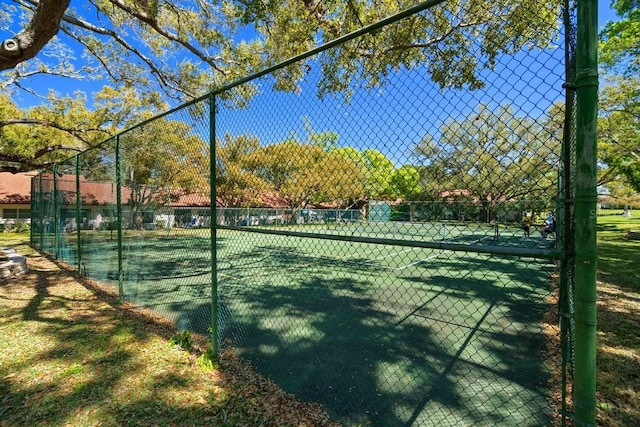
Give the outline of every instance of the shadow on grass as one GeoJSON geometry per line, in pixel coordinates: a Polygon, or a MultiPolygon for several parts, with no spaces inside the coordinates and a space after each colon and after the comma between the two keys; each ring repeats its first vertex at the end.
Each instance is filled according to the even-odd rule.
{"type": "Polygon", "coordinates": [[[640,330],[640,300],[637,293],[626,291],[616,285],[600,283],[598,291],[598,348],[597,397],[599,403],[597,409],[597,420],[599,425],[625,426],[640,425],[640,377],[638,373],[638,349],[640,345],[638,338],[638,330],[640,330]]]}
{"type": "Polygon", "coordinates": [[[640,293],[640,269],[638,269],[638,260],[640,260],[640,241],[625,240],[619,237],[614,241],[598,240],[598,271],[602,279],[609,282],[614,283],[623,289],[631,292],[640,293]]]}
{"type": "MultiPolygon", "coordinates": [[[[116,308],[105,305],[95,308],[99,302],[93,295],[76,284],[76,289],[66,288],[65,283],[71,280],[68,273],[31,267],[31,274],[20,279],[23,284],[19,290],[16,281],[5,283],[8,292],[1,297],[7,302],[1,308],[4,319],[14,323],[3,323],[2,328],[6,333],[26,329],[25,335],[19,335],[11,348],[21,356],[0,365],[0,424],[5,425],[65,425],[73,414],[93,405],[109,405],[118,387],[133,376],[139,367],[134,361],[132,352],[119,345],[123,341],[145,343],[153,333],[140,326],[140,322],[149,323],[149,318],[129,312],[125,317],[116,308]],[[32,379],[16,383],[15,379],[22,375],[32,379]],[[23,295],[32,295],[24,302],[23,295]],[[67,379],[73,384],[65,384],[67,379]]],[[[128,414],[145,412],[154,407],[176,418],[191,419],[193,410],[164,406],[160,400],[150,398],[149,402],[140,401],[113,407],[101,415],[107,419],[93,421],[114,425],[122,425],[132,421],[128,414]]],[[[164,383],[158,381],[153,387],[161,395],[164,383]]],[[[3,334],[7,342],[10,336],[3,334]]],[[[142,415],[135,420],[143,421],[142,415]]]]}
{"type": "Polygon", "coordinates": [[[640,220],[635,214],[631,219],[620,215],[614,216],[598,217],[598,241],[597,245],[598,259],[598,339],[597,358],[598,362],[597,381],[597,397],[598,403],[596,411],[598,425],[617,426],[640,425],[640,377],[638,373],[638,352],[640,345],[638,334],[640,327],[640,270],[637,263],[640,258],[640,241],[629,240],[626,233],[630,230],[640,230],[640,220]]]}

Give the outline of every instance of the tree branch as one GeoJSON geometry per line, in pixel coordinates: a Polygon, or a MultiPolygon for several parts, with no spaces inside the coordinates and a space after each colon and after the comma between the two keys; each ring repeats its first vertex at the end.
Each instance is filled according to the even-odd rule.
{"type": "Polygon", "coordinates": [[[225,75],[229,72],[223,69],[215,62],[215,59],[206,54],[192,44],[187,40],[182,39],[178,36],[162,28],[158,23],[155,15],[149,14],[145,12],[141,12],[129,6],[124,2],[120,0],[109,0],[109,2],[140,21],[145,23],[156,32],[167,39],[176,43],[184,47],[194,55],[217,71],[225,75]]]}
{"type": "MultiPolygon", "coordinates": [[[[85,138],[83,134],[90,132],[99,132],[103,133],[107,136],[109,136],[108,132],[102,129],[97,128],[85,129],[79,130],[65,127],[56,123],[41,119],[22,118],[20,119],[9,119],[0,121],[0,129],[7,126],[22,124],[33,124],[57,129],[73,136],[88,145],[93,141],[85,138]]],[[[47,150],[41,154],[40,157],[49,152],[61,149],[68,149],[78,151],[86,149],[84,148],[79,149],[76,147],[59,145],[55,145],[53,150],[47,148],[39,150],[37,153],[39,153],[43,150],[47,150]]]]}
{"type": "Polygon", "coordinates": [[[617,169],[613,167],[609,167],[598,179],[597,181],[597,185],[603,185],[611,182],[614,181],[618,173],[617,169]]]}
{"type": "Polygon", "coordinates": [[[0,91],[5,89],[11,85],[15,85],[37,97],[44,98],[44,97],[35,93],[35,92],[24,87],[19,84],[19,80],[27,79],[36,75],[48,75],[71,79],[85,79],[79,72],[64,71],[62,64],[60,64],[51,68],[45,68],[41,67],[24,72],[21,71],[22,66],[16,66],[12,72],[7,72],[8,78],[5,82],[0,82],[0,91]]]}
{"type": "Polygon", "coordinates": [[[57,33],[59,29],[62,17],[71,0],[42,0],[36,3],[36,8],[33,17],[26,27],[14,37],[3,41],[0,45],[0,71],[13,68],[17,65],[34,57],[57,33]]]}
{"type": "MultiPolygon", "coordinates": [[[[176,85],[170,83],[165,77],[165,73],[157,67],[153,61],[148,57],[121,37],[115,31],[105,28],[96,26],[88,22],[66,15],[65,14],[63,21],[70,24],[98,34],[110,37],[118,44],[144,62],[163,88],[168,88],[191,97],[195,99],[196,95],[188,92],[176,85]]],[[[82,37],[62,26],[61,28],[63,32],[85,46],[88,52],[96,58],[101,64],[106,72],[114,81],[118,81],[118,79],[107,64],[100,55],[85,42],[82,37]]]]}
{"type": "Polygon", "coordinates": [[[81,152],[85,149],[59,144],[40,149],[32,156],[28,156],[12,153],[0,153],[0,171],[13,173],[29,171],[36,169],[45,168],[54,164],[58,163],[58,161],[48,162],[38,162],[37,160],[54,151],[65,150],[81,152]]]}

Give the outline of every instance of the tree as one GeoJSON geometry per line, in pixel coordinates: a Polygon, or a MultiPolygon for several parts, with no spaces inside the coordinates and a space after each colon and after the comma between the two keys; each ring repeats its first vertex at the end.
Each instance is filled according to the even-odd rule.
{"type": "MultiPolygon", "coordinates": [[[[45,62],[38,58],[26,64],[27,56],[18,63],[22,66],[4,76],[14,82],[30,77],[35,73],[53,76],[85,78],[105,73],[108,80],[117,85],[137,87],[141,93],[161,91],[172,99],[193,98],[224,82],[237,78],[246,72],[248,67],[259,64],[261,42],[234,44],[238,22],[239,8],[228,2],[203,1],[197,2],[107,0],[86,3],[82,8],[67,9],[61,18],[58,37],[47,47],[56,54],[57,63],[45,62]],[[78,68],[70,45],[79,45],[83,48],[88,60],[78,68]]],[[[51,0],[15,0],[4,6],[3,22],[9,27],[19,10],[26,15],[28,21],[19,23],[26,28],[35,27],[43,9],[58,2],[51,0]]],[[[5,57],[0,57],[0,70],[13,69],[15,60],[10,61],[5,57]]]]}
{"type": "Polygon", "coordinates": [[[346,206],[351,201],[362,197],[363,189],[361,182],[360,169],[350,160],[338,154],[324,151],[320,146],[301,143],[291,140],[265,146],[253,152],[248,162],[253,173],[269,185],[271,190],[275,191],[288,203],[291,208],[298,209],[303,208],[309,204],[341,201],[340,206],[346,206]]]}
{"type": "Polygon", "coordinates": [[[194,194],[208,197],[210,192],[208,173],[202,173],[209,170],[209,144],[200,138],[187,123],[175,120],[162,119],[153,121],[124,134],[120,138],[122,164],[121,171],[123,189],[123,198],[127,198],[132,214],[132,222],[137,225],[141,225],[144,211],[169,204],[182,197],[194,194]]]}
{"type": "Polygon", "coordinates": [[[256,151],[261,147],[258,138],[245,135],[241,135],[237,137],[227,134],[222,141],[216,141],[216,188],[217,196],[225,206],[233,207],[246,206],[260,206],[262,201],[260,196],[270,189],[269,183],[255,174],[251,163],[256,151]]]}
{"type": "Polygon", "coordinates": [[[110,127],[106,121],[114,119],[102,116],[103,111],[88,111],[84,105],[85,99],[80,95],[75,98],[67,97],[59,99],[52,98],[48,107],[40,106],[27,111],[20,110],[6,95],[0,94],[0,170],[14,172],[47,167],[85,149],[89,145],[100,141],[108,137],[110,127]]]}
{"type": "Polygon", "coordinates": [[[413,165],[405,165],[393,171],[389,179],[390,192],[392,196],[402,198],[407,201],[418,200],[424,192],[423,186],[421,184],[421,176],[419,168],[413,165]]]}
{"type": "Polygon", "coordinates": [[[377,150],[373,149],[366,149],[362,151],[352,147],[342,147],[334,150],[333,153],[337,154],[351,161],[359,168],[360,172],[357,176],[361,179],[365,198],[374,200],[379,199],[386,199],[392,195],[390,187],[390,180],[394,167],[393,162],[387,158],[384,154],[377,150]]]}
{"type": "MultiPolygon", "coordinates": [[[[24,47],[22,34],[42,27],[47,16],[54,28],[57,22],[65,36],[80,43],[114,80],[142,83],[147,79],[133,73],[142,69],[153,72],[153,78],[165,91],[194,96],[220,83],[237,77],[246,71],[285,59],[384,18],[416,3],[360,0],[321,2],[293,0],[265,2],[261,0],[175,2],[108,0],[92,2],[84,9],[68,10],[61,16],[65,3],[48,0],[13,0],[13,6],[6,6],[4,20],[10,21],[9,13],[19,8],[30,18],[24,25],[25,30],[12,39],[19,41],[20,55],[24,47]],[[233,41],[237,33],[245,25],[253,25],[260,36],[250,43],[233,41]],[[172,55],[190,53],[182,63],[169,66],[161,61],[172,55]]],[[[559,1],[525,0],[509,0],[491,1],[477,0],[465,2],[452,2],[412,17],[408,21],[383,30],[344,48],[335,50],[336,68],[324,63],[327,88],[339,86],[338,77],[351,77],[351,71],[362,71],[373,84],[378,84],[391,67],[414,67],[429,57],[434,80],[443,86],[482,85],[477,72],[485,67],[492,67],[498,54],[516,52],[524,46],[547,47],[557,29],[559,1]],[[487,58],[466,55],[473,43],[479,43],[487,58]],[[360,70],[348,67],[347,62],[363,65],[360,70]]],[[[37,46],[43,46],[50,36],[48,31],[31,31],[37,46]]],[[[15,67],[15,61],[0,57],[0,70],[15,67]]],[[[303,71],[296,71],[293,78],[303,75],[303,71]]],[[[20,63],[31,57],[20,57],[20,63]]]]}
{"type": "Polygon", "coordinates": [[[44,0],[36,3],[32,18],[24,28],[17,34],[14,37],[3,40],[0,46],[0,70],[6,70],[34,57],[57,33],[64,13],[69,5],[70,0],[44,0]]]}
{"type": "Polygon", "coordinates": [[[48,98],[48,105],[42,105],[26,110],[19,109],[7,95],[0,94],[0,162],[0,170],[14,172],[26,171],[46,168],[106,139],[120,127],[135,123],[151,116],[150,106],[166,106],[163,101],[152,94],[139,96],[136,91],[131,88],[119,90],[106,86],[94,95],[94,102],[92,110],[86,106],[88,102],[83,92],[76,92],[71,96],[59,97],[51,93],[48,98]]]}
{"type": "Polygon", "coordinates": [[[606,84],[602,87],[599,98],[600,116],[598,124],[598,154],[600,166],[599,177],[599,184],[608,187],[610,193],[624,194],[626,186],[636,192],[640,192],[640,79],[637,75],[640,70],[640,3],[636,0],[615,0],[612,4],[621,20],[608,23],[600,34],[600,57],[606,77],[606,84]]]}
{"type": "MultiPolygon", "coordinates": [[[[13,58],[0,53],[0,69],[6,70],[0,78],[0,86],[5,90],[25,90],[36,93],[28,83],[32,77],[45,75],[50,78],[103,79],[117,91],[135,90],[139,99],[187,100],[198,96],[231,81],[383,18],[416,3],[362,0],[313,2],[304,0],[268,1],[259,0],[217,1],[164,1],[102,0],[82,3],[82,8],[68,8],[60,19],[60,32],[47,44],[48,31],[41,31],[41,17],[51,17],[54,26],[64,3],[51,0],[12,0],[1,5],[0,18],[4,28],[22,26],[25,30],[9,38],[18,44],[19,54],[13,58]],[[254,28],[257,35],[250,41],[241,40],[240,34],[247,26],[254,28]],[[30,58],[29,50],[34,50],[43,45],[43,54],[30,58]],[[32,34],[33,44],[25,43],[21,34],[32,34]],[[26,17],[24,22],[12,22],[18,16],[26,17]],[[83,57],[88,61],[79,64],[74,58],[83,57]],[[56,6],[55,13],[43,11],[56,6]],[[77,52],[80,45],[85,52],[77,52]]],[[[383,84],[387,75],[396,67],[412,68],[427,65],[431,78],[441,86],[478,88],[483,85],[480,74],[483,69],[493,67],[499,54],[517,52],[523,48],[547,48],[557,31],[559,0],[474,0],[462,2],[448,2],[327,52],[316,63],[310,60],[290,65],[276,74],[276,89],[295,90],[297,81],[305,77],[311,65],[321,67],[323,76],[318,89],[321,94],[342,92],[348,95],[353,83],[363,81],[371,87],[383,84]]],[[[236,94],[235,102],[242,105],[256,92],[249,85],[236,94]]],[[[157,104],[148,104],[151,112],[157,104]]]]}
{"type": "Polygon", "coordinates": [[[451,194],[458,194],[481,203],[484,220],[490,221],[490,207],[497,204],[522,199],[550,199],[556,192],[556,178],[559,166],[560,140],[549,123],[553,123],[554,112],[549,113],[550,118],[541,123],[529,118],[515,115],[511,106],[505,105],[495,108],[480,103],[474,113],[462,119],[450,119],[441,126],[439,135],[428,135],[415,147],[416,155],[424,158],[427,166],[422,172],[437,171],[437,179],[443,174],[449,177],[445,182],[448,188],[443,188],[439,181],[422,177],[439,191],[451,194]]]}
{"type": "MultiPolygon", "coordinates": [[[[478,72],[494,66],[498,56],[504,53],[511,54],[523,48],[547,48],[557,31],[560,1],[518,0],[501,0],[495,1],[473,0],[462,2],[447,2],[334,49],[321,58],[322,78],[319,88],[320,93],[350,92],[352,82],[363,80],[369,88],[381,85],[391,71],[397,68],[413,68],[427,64],[430,78],[442,87],[465,87],[476,88],[484,86],[478,72]]],[[[295,0],[269,1],[242,1],[242,19],[244,23],[253,23],[263,36],[272,63],[306,51],[318,42],[323,43],[378,21],[417,3],[417,1],[405,2],[392,2],[384,0],[361,0],[316,2],[295,0]]],[[[283,75],[290,79],[301,78],[306,69],[302,66],[297,68],[288,68],[283,75]]]]}
{"type": "Polygon", "coordinates": [[[625,183],[636,192],[640,192],[640,78],[636,76],[629,76],[625,77],[611,77],[607,79],[607,85],[601,90],[600,101],[601,116],[599,120],[599,132],[598,149],[601,168],[599,179],[599,185],[619,186],[621,182],[625,183]]]}
{"type": "Polygon", "coordinates": [[[620,19],[616,21],[608,22],[600,34],[600,53],[599,58],[601,63],[608,71],[617,71],[625,75],[630,76],[637,75],[640,71],[640,1],[636,0],[612,0],[612,5],[620,19]]]}

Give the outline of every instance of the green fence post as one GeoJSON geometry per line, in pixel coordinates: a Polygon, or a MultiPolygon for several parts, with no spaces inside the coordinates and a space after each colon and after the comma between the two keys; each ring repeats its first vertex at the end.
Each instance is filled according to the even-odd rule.
{"type": "Polygon", "coordinates": [[[218,335],[218,299],[217,266],[217,223],[216,200],[217,196],[216,181],[216,155],[215,120],[216,116],[215,103],[215,95],[210,95],[209,100],[209,109],[210,131],[209,135],[210,151],[210,176],[209,180],[210,188],[210,204],[211,224],[210,228],[211,260],[211,325],[212,355],[214,363],[217,363],[219,350],[218,335]]]}
{"type": "Polygon", "coordinates": [[[54,208],[53,221],[54,241],[54,245],[53,254],[56,259],[59,259],[61,241],[60,243],[59,222],[60,220],[59,215],[59,202],[57,180],[57,163],[53,167],[53,196],[54,208]]]}
{"type": "Polygon", "coordinates": [[[116,205],[117,227],[117,233],[118,279],[118,286],[119,302],[124,302],[123,270],[122,225],[121,185],[121,169],[120,146],[120,136],[116,134],[115,162],[116,180],[116,205]]]}
{"type": "Polygon", "coordinates": [[[38,175],[32,177],[30,181],[31,186],[30,187],[30,194],[31,226],[29,230],[30,237],[29,240],[31,246],[35,245],[34,244],[34,227],[35,221],[34,223],[35,217],[34,212],[35,212],[34,208],[35,198],[35,181],[38,175]]]}
{"type": "Polygon", "coordinates": [[[575,148],[575,104],[576,100],[575,79],[575,23],[572,19],[572,12],[573,8],[571,0],[565,0],[563,15],[565,34],[565,106],[564,125],[561,152],[561,170],[559,174],[559,189],[558,193],[563,199],[559,201],[558,218],[562,221],[559,227],[558,243],[565,258],[559,261],[559,274],[558,278],[559,296],[558,319],[560,328],[561,374],[561,427],[566,426],[568,415],[568,395],[567,391],[568,377],[568,365],[573,353],[571,348],[575,341],[569,336],[575,331],[571,325],[572,319],[573,305],[570,299],[574,296],[570,289],[574,285],[575,273],[575,237],[573,225],[574,219],[574,198],[573,159],[572,148],[575,148]]]}
{"type": "Polygon", "coordinates": [[[81,275],[82,271],[81,230],[80,226],[82,217],[81,216],[81,209],[82,205],[80,189],[80,174],[79,159],[80,155],[77,155],[75,159],[76,163],[75,171],[76,179],[76,217],[77,239],[77,262],[78,274],[81,275]]]}
{"type": "Polygon", "coordinates": [[[577,103],[575,207],[575,368],[573,394],[575,415],[574,422],[576,426],[595,426],[596,358],[596,265],[597,260],[596,245],[597,162],[597,110],[598,88],[597,51],[597,2],[593,0],[577,1],[577,37],[576,70],[577,103]]]}
{"type": "Polygon", "coordinates": [[[40,204],[39,208],[40,212],[40,222],[39,249],[43,251],[44,239],[44,203],[43,196],[42,175],[41,171],[38,176],[39,178],[39,182],[40,204]]]}

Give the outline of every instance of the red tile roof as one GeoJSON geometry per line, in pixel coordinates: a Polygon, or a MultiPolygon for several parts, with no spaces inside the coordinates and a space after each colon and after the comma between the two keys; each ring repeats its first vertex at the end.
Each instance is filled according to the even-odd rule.
{"type": "Polygon", "coordinates": [[[18,173],[14,174],[9,172],[0,172],[0,203],[7,204],[29,204],[31,195],[31,179],[36,173],[18,173]]]}
{"type": "MultiPolygon", "coordinates": [[[[14,174],[7,172],[0,172],[0,203],[13,204],[29,204],[31,195],[31,178],[37,174],[35,172],[14,174]]],[[[79,179],[83,205],[97,205],[116,204],[116,183],[88,181],[82,175],[79,179]]],[[[209,207],[210,199],[207,195],[196,193],[191,194],[174,194],[169,206],[176,207],[209,207]]],[[[74,175],[63,175],[58,177],[56,184],[57,190],[63,192],[65,199],[65,204],[75,204],[76,190],[76,179],[74,175]]],[[[43,174],[42,184],[44,192],[53,190],[52,174],[43,174]]],[[[123,204],[127,204],[130,198],[131,188],[123,187],[121,191],[123,204]]]]}

